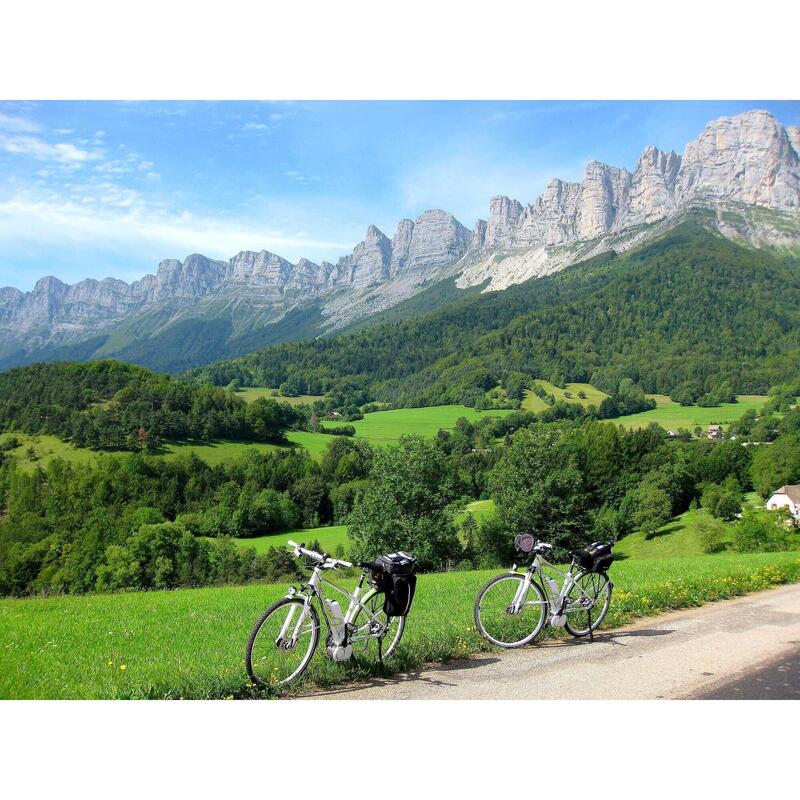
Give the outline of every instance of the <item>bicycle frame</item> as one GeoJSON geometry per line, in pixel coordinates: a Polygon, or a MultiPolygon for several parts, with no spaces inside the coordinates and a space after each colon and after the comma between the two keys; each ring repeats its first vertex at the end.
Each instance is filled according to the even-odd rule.
{"type": "Polygon", "coordinates": [[[538,576],[538,585],[541,589],[547,605],[551,624],[559,627],[563,625],[566,614],[582,610],[581,608],[567,609],[566,604],[567,597],[572,588],[577,586],[581,595],[581,599],[585,598],[595,603],[577,582],[586,573],[580,568],[573,574],[574,560],[565,572],[545,559],[537,552],[531,565],[526,569],[525,578],[521,583],[515,595],[512,605],[512,613],[519,613],[527,595],[532,582],[538,576]],[[544,567],[559,574],[562,578],[560,591],[555,594],[543,572],[544,567]]]}
{"type": "MultiPolygon", "coordinates": [[[[363,570],[355,590],[351,593],[323,575],[323,570],[318,566],[314,566],[308,581],[302,588],[306,589],[304,596],[304,606],[299,618],[293,629],[292,640],[297,637],[308,615],[313,598],[316,597],[331,638],[335,645],[346,645],[372,638],[377,638],[379,634],[373,633],[373,624],[380,625],[381,632],[385,625],[363,604],[377,593],[376,586],[369,585],[362,596],[362,589],[368,574],[368,570],[363,570]],[[341,626],[332,623],[328,610],[323,584],[326,584],[340,594],[348,599],[347,609],[344,614],[341,626]],[[358,630],[368,625],[368,633],[361,635],[353,635],[353,621],[362,609],[367,616],[367,620],[358,630]]],[[[288,615],[280,635],[283,639],[292,621],[293,612],[288,615]]],[[[287,597],[297,596],[298,592],[293,586],[288,592],[287,597]]]]}

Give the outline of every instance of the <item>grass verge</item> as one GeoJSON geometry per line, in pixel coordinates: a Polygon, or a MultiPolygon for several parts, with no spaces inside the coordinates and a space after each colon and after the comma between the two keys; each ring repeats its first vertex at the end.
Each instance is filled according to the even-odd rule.
{"type": "MultiPolygon", "coordinates": [[[[286,591],[284,585],[237,587],[0,601],[0,698],[225,698],[258,696],[246,681],[242,655],[249,629],[262,610],[286,591]]],[[[759,554],[726,554],[657,560],[627,560],[613,564],[614,597],[604,628],[619,626],[640,617],[761,590],[800,579],[800,552],[759,554]]],[[[491,649],[479,636],[472,625],[472,605],[478,589],[499,570],[422,575],[405,637],[387,670],[402,671],[432,661],[444,661],[491,649]]],[[[378,673],[375,663],[335,664],[316,653],[305,685],[326,686],[378,673]]]]}

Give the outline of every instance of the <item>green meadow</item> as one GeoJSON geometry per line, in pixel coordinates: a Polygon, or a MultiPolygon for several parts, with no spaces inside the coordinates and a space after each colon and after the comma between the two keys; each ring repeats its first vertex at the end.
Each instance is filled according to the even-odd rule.
{"type": "MultiPolygon", "coordinates": [[[[598,407],[607,394],[587,383],[570,383],[565,385],[564,390],[547,381],[538,380],[534,381],[547,392],[555,397],[556,401],[575,402],[585,406],[593,405],[598,407]],[[579,398],[579,392],[584,392],[585,398],[579,398]],[[568,392],[571,396],[567,398],[568,392]]],[[[531,390],[527,390],[522,405],[524,409],[536,412],[541,411],[548,407],[546,403],[531,390]]]]}
{"type": "Polygon", "coordinates": [[[376,412],[365,415],[363,419],[350,422],[322,420],[325,427],[337,427],[343,425],[352,425],[356,431],[356,436],[377,443],[387,443],[398,439],[405,434],[418,434],[432,439],[440,429],[448,430],[453,428],[459,418],[463,417],[472,422],[488,417],[500,417],[512,412],[508,410],[494,410],[480,411],[461,405],[445,405],[443,406],[399,409],[376,412]]]}
{"type": "Polygon", "coordinates": [[[319,528],[303,529],[254,537],[233,538],[236,543],[246,547],[254,547],[258,553],[265,553],[269,548],[283,546],[290,540],[300,544],[310,545],[312,541],[318,541],[322,549],[329,554],[334,554],[337,547],[341,545],[347,550],[351,544],[347,536],[347,526],[329,526],[319,528]]]}
{"type": "Polygon", "coordinates": [[[757,395],[739,395],[736,403],[726,403],[716,407],[705,408],[696,406],[682,406],[662,396],[655,396],[658,404],[655,409],[622,417],[615,421],[627,427],[643,427],[655,422],[666,429],[686,428],[692,430],[697,426],[706,427],[711,424],[720,424],[725,426],[737,420],[748,410],[759,411],[768,397],[757,395]]]}
{"type": "Polygon", "coordinates": [[[243,387],[235,393],[247,402],[251,402],[259,398],[264,397],[274,399],[279,402],[285,402],[291,405],[310,404],[322,399],[322,395],[309,395],[287,396],[281,395],[277,389],[261,387],[243,387]]]}
{"type": "MultiPolygon", "coordinates": [[[[265,607],[285,593],[285,585],[252,585],[239,587],[0,600],[0,698],[230,698],[255,696],[255,690],[248,685],[243,662],[245,644],[251,626],[265,607]]],[[[629,559],[617,562],[610,569],[615,591],[604,631],[638,618],[800,580],[800,552],[753,554],[729,554],[650,560],[629,559]]],[[[387,665],[388,670],[410,669],[427,662],[453,659],[492,649],[475,631],[472,620],[473,601],[480,587],[500,570],[421,575],[405,636],[396,656],[387,665]]],[[[317,652],[303,688],[329,685],[377,673],[374,662],[333,663],[317,652]]]]}
{"type": "MultiPolygon", "coordinates": [[[[739,395],[736,403],[727,403],[716,407],[706,408],[695,406],[683,406],[674,402],[667,395],[651,394],[647,397],[656,400],[656,408],[651,410],[618,418],[610,421],[630,427],[643,427],[654,422],[666,429],[686,428],[692,430],[697,426],[706,427],[711,424],[720,424],[725,426],[737,420],[747,411],[752,409],[758,412],[768,398],[764,395],[739,395]]],[[[546,381],[536,380],[538,384],[555,397],[557,401],[578,402],[585,406],[591,405],[598,406],[607,395],[590,384],[580,383],[567,384],[564,390],[546,381]],[[581,390],[587,395],[583,400],[577,396],[581,390]],[[568,391],[572,396],[566,397],[568,391]]],[[[526,390],[526,395],[521,408],[535,412],[542,411],[548,407],[544,401],[530,390],[526,390]]]]}

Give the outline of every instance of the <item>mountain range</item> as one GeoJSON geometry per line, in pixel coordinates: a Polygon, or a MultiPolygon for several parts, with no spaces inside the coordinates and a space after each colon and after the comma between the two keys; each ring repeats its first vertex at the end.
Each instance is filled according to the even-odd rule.
{"type": "Polygon", "coordinates": [[[590,161],[581,182],[550,181],[541,196],[527,206],[504,195],[491,198],[487,220],[478,220],[470,230],[445,210],[428,210],[414,220],[401,219],[391,239],[372,224],[350,254],[333,263],[317,264],[303,258],[294,264],[268,251],[244,251],[223,262],[197,254],[161,261],[156,272],[130,284],[111,278],[66,284],[51,276],[40,279],[29,293],[10,287],[0,289],[0,369],[39,360],[111,356],[158,369],[176,371],[243,354],[269,344],[308,338],[381,319],[387,310],[422,293],[445,300],[470,291],[495,291],[555,272],[604,253],[626,251],[651,241],[690,217],[708,229],[749,247],[775,249],[800,247],[800,128],[783,126],[767,112],[755,111],[714,121],[680,155],[646,146],[633,171],[590,161]],[[447,287],[438,294],[429,290],[437,285],[447,287]]]}

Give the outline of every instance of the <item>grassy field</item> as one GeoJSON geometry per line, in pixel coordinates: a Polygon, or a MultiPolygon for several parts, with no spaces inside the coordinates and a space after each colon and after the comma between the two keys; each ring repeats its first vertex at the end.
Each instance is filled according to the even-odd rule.
{"type": "MultiPolygon", "coordinates": [[[[667,395],[652,394],[647,396],[656,401],[656,408],[645,412],[621,417],[612,421],[632,428],[643,427],[654,421],[666,429],[686,428],[692,430],[697,426],[706,427],[711,424],[727,425],[737,420],[747,411],[751,409],[758,411],[767,399],[764,395],[740,395],[737,402],[710,408],[703,408],[695,406],[685,407],[673,402],[667,395]]],[[[561,389],[546,381],[538,380],[537,383],[559,400],[598,406],[607,395],[590,384],[573,383],[566,386],[566,390],[561,389]],[[585,400],[578,398],[578,393],[582,389],[587,395],[585,400]],[[565,390],[572,393],[572,398],[565,397],[565,390]]],[[[536,412],[546,409],[548,404],[528,389],[522,404],[524,409],[536,412]]]]}
{"type": "Polygon", "coordinates": [[[350,541],[347,536],[347,526],[330,526],[317,528],[296,530],[257,537],[241,538],[234,538],[234,541],[243,546],[254,547],[259,554],[265,552],[271,547],[279,547],[286,544],[288,540],[309,545],[313,540],[318,540],[323,550],[333,555],[338,545],[343,545],[347,551],[350,545],[350,541]]]}
{"type": "MultiPolygon", "coordinates": [[[[653,559],[703,555],[703,549],[697,525],[700,520],[707,517],[707,512],[700,509],[685,512],[661,527],[654,536],[648,539],[645,533],[638,531],[620,539],[615,548],[616,553],[632,559],[653,559]]],[[[725,542],[729,544],[733,542],[733,523],[723,523],[728,537],[725,542]]]]}
{"type": "Polygon", "coordinates": [[[751,409],[758,411],[767,399],[765,396],[753,395],[740,395],[736,403],[723,404],[717,407],[705,408],[694,406],[681,406],[662,396],[654,396],[658,404],[655,409],[619,418],[613,421],[630,428],[643,427],[654,421],[666,429],[686,428],[692,430],[698,425],[704,428],[711,424],[720,424],[725,426],[737,420],[747,411],[751,409]]]}
{"type": "MultiPolygon", "coordinates": [[[[575,402],[585,406],[592,405],[598,407],[607,394],[587,383],[574,383],[566,384],[566,388],[562,389],[547,381],[537,379],[536,383],[546,391],[554,396],[557,401],[575,402]],[[578,396],[582,390],[586,395],[585,399],[578,396]],[[572,397],[566,397],[566,392],[570,393],[572,397]]],[[[521,406],[525,409],[536,412],[546,409],[547,405],[543,400],[530,390],[526,390],[526,396],[521,406]]]]}
{"type": "MultiPolygon", "coordinates": [[[[707,512],[702,509],[693,509],[679,515],[657,530],[655,535],[649,538],[642,532],[635,532],[619,540],[615,549],[616,553],[632,559],[654,559],[702,555],[704,551],[698,525],[701,520],[709,518],[707,512]]],[[[732,545],[734,541],[735,522],[721,522],[727,535],[720,544],[726,546],[732,545]]],[[[754,491],[745,496],[744,507],[754,509],[763,508],[763,502],[754,491]]],[[[796,547],[800,550],[800,534],[793,534],[789,541],[794,541],[796,547]]]]}
{"type": "Polygon", "coordinates": [[[325,427],[335,427],[343,425],[352,425],[356,430],[356,436],[378,443],[396,441],[402,434],[417,434],[431,438],[441,429],[452,429],[459,418],[464,417],[473,422],[486,417],[497,417],[512,413],[508,410],[493,410],[480,412],[462,405],[447,405],[431,407],[389,410],[367,414],[363,419],[348,423],[344,422],[323,420],[325,427]]]}
{"type": "Polygon", "coordinates": [[[251,402],[259,398],[264,397],[275,399],[279,402],[286,402],[291,405],[310,404],[318,400],[323,399],[321,395],[282,396],[277,389],[258,387],[242,387],[236,394],[247,402],[251,402]]]}
{"type": "Polygon", "coordinates": [[[456,519],[457,524],[461,523],[468,513],[472,514],[478,524],[495,514],[495,504],[493,499],[481,500],[470,502],[456,519]]]}
{"type": "MultiPolygon", "coordinates": [[[[237,587],[0,601],[0,698],[215,698],[253,696],[244,671],[243,653],[249,629],[262,610],[286,591],[283,585],[237,587]]],[[[639,617],[768,588],[786,582],[800,580],[800,552],[763,554],[724,554],[691,558],[623,561],[614,564],[610,573],[615,586],[611,609],[604,628],[614,627],[639,617]]],[[[490,649],[472,627],[472,605],[478,589],[498,570],[421,575],[405,638],[389,669],[407,669],[425,662],[455,658],[490,649]]],[[[377,670],[372,663],[335,664],[317,654],[309,671],[309,681],[322,685],[362,677],[377,670]]]]}
{"type": "Polygon", "coordinates": [[[15,457],[21,468],[28,470],[32,470],[39,466],[44,466],[56,457],[75,463],[87,463],[94,459],[96,454],[93,450],[78,448],[53,436],[41,434],[33,435],[21,433],[0,435],[0,442],[7,440],[12,437],[20,441],[20,446],[8,452],[15,457]],[[33,457],[29,457],[28,451],[31,447],[34,452],[33,457]]]}

